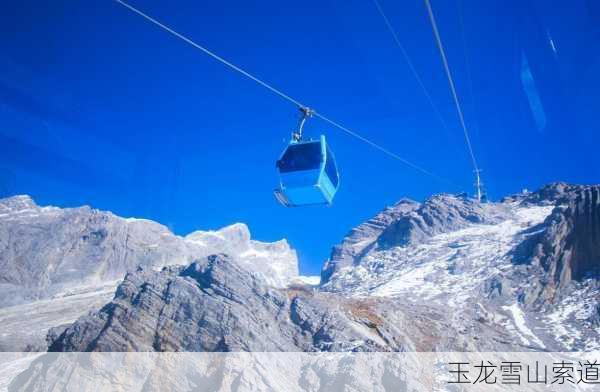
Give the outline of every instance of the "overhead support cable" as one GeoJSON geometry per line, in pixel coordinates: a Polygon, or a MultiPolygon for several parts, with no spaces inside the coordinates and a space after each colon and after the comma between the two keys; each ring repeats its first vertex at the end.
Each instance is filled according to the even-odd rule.
{"type": "Polygon", "coordinates": [[[392,25],[383,8],[378,0],[372,0],[384,22],[394,41],[398,47],[411,72],[436,115],[444,128],[449,131],[447,124],[429,92],[414,65],[404,46],[401,42],[396,31],[392,25]]]}
{"type": "Polygon", "coordinates": [[[439,31],[433,12],[431,5],[429,0],[424,0],[427,9],[433,32],[441,57],[452,95],[463,132],[472,163],[476,178],[475,182],[478,200],[481,201],[481,197],[482,193],[481,188],[480,170],[475,156],[465,121],[463,113],[448,62],[443,44],[440,36],[439,31]]]}
{"type": "Polygon", "coordinates": [[[363,136],[320,113],[309,108],[298,100],[285,93],[234,64],[176,31],[122,0],[115,0],[116,2],[152,23],[225,65],[231,69],[239,73],[260,85],[273,93],[297,106],[301,109],[311,111],[313,116],[317,117],[326,122],[352,136],[366,143],[391,157],[424,174],[443,182],[451,184],[453,183],[403,158],[397,154],[363,136]]]}

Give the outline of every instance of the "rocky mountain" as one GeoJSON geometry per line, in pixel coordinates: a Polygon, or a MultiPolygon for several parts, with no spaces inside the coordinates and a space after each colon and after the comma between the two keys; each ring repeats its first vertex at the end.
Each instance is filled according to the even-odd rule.
{"type": "MultiPolygon", "coordinates": [[[[332,251],[330,259],[324,264],[320,286],[308,285],[296,277],[297,261],[286,256],[292,252],[284,243],[256,244],[239,225],[216,232],[198,232],[185,237],[164,235],[183,245],[174,254],[173,260],[142,261],[128,271],[109,302],[66,326],[49,330],[50,351],[478,351],[558,351],[600,349],[599,233],[598,186],[579,186],[556,183],[534,192],[509,196],[499,202],[481,203],[467,197],[444,194],[436,195],[421,203],[404,199],[351,231],[332,251]],[[193,260],[178,257],[191,255],[193,260]],[[193,247],[204,247],[204,253],[193,247]]],[[[92,246],[86,251],[95,256],[92,246]]]]}
{"type": "MultiPolygon", "coordinates": [[[[521,243],[515,250],[513,258],[515,263],[529,265],[528,272],[533,276],[539,277],[534,288],[527,291],[527,303],[533,303],[537,305],[551,304],[569,293],[569,288],[578,282],[586,282],[591,288],[600,274],[600,187],[582,187],[573,189],[562,197],[559,207],[553,210],[544,223],[539,227],[534,228],[529,238],[521,243]]],[[[529,197],[525,202],[531,202],[529,197]]]]}
{"type": "Polygon", "coordinates": [[[159,268],[170,264],[187,264],[195,259],[215,253],[224,252],[234,257],[259,267],[265,266],[263,272],[273,285],[284,285],[287,280],[298,275],[296,256],[285,240],[271,244],[251,240],[248,228],[242,224],[236,224],[217,231],[197,231],[185,237],[176,236],[163,225],[145,219],[121,218],[109,212],[96,210],[86,206],[77,208],[39,207],[27,195],[0,200],[0,267],[3,272],[0,276],[0,306],[49,297],[65,291],[104,283],[108,281],[122,279],[126,272],[141,265],[159,268]]]}
{"type": "Polygon", "coordinates": [[[112,301],[98,311],[81,318],[54,339],[50,349],[65,351],[93,350],[104,351],[140,350],[243,351],[541,351],[590,350],[600,347],[598,319],[599,299],[598,280],[598,187],[551,184],[537,192],[512,196],[497,203],[481,203],[469,198],[445,194],[434,196],[422,203],[403,200],[350,232],[340,245],[334,247],[331,258],[325,263],[320,287],[294,286],[274,287],[253,272],[252,268],[223,255],[204,258],[186,266],[166,268],[161,271],[142,269],[127,275],[112,301]]]}
{"type": "Polygon", "coordinates": [[[480,204],[470,199],[448,195],[435,196],[397,218],[374,239],[369,236],[370,248],[350,265],[338,262],[339,255],[349,251],[335,248],[323,272],[321,290],[349,296],[362,296],[397,299],[438,309],[448,309],[456,333],[468,335],[477,340],[492,339],[518,349],[565,351],[570,350],[591,350],[600,348],[599,331],[600,291],[598,285],[600,263],[598,233],[598,186],[577,186],[555,182],[535,192],[510,196],[497,203],[480,204]],[[488,333],[500,331],[500,335],[492,336],[488,333]]]}
{"type": "Polygon", "coordinates": [[[389,226],[405,214],[419,207],[419,203],[408,199],[403,199],[391,207],[387,208],[372,218],[352,230],[343,240],[341,244],[334,246],[330,259],[325,262],[322,271],[322,279],[324,282],[328,281],[331,275],[339,268],[354,264],[354,262],[362,256],[363,252],[371,247],[377,240],[383,231],[389,226]]]}
{"type": "Polygon", "coordinates": [[[71,326],[51,345],[50,350],[61,351],[182,351],[346,351],[354,349],[384,350],[388,345],[377,331],[394,327],[388,322],[368,327],[365,323],[379,324],[379,318],[360,300],[348,300],[342,303],[330,295],[316,295],[311,289],[304,287],[281,289],[272,288],[262,277],[224,255],[214,255],[186,266],[168,267],[159,272],[141,268],[127,275],[119,287],[112,301],[97,312],[81,318],[71,326]]]}
{"type": "Polygon", "coordinates": [[[41,207],[28,196],[16,196],[0,200],[0,318],[3,328],[0,338],[0,350],[45,349],[45,336],[50,328],[70,323],[89,311],[100,307],[111,299],[118,284],[128,271],[133,271],[140,266],[158,270],[167,265],[185,265],[214,253],[226,253],[238,263],[248,265],[270,285],[282,288],[290,281],[298,279],[298,265],[295,251],[283,240],[269,244],[252,240],[247,225],[235,224],[217,231],[196,231],[184,237],[175,235],[163,225],[144,219],[122,218],[111,213],[86,207],[73,208],[41,207]]]}

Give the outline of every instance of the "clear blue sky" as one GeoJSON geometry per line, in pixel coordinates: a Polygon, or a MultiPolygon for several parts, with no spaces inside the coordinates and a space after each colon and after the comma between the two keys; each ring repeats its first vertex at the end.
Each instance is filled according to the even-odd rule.
{"type": "MultiPolygon", "coordinates": [[[[111,1],[26,1],[5,3],[0,18],[0,196],[29,193],[41,204],[72,206],[87,204],[125,216],[143,217],[159,221],[181,235],[196,229],[214,229],[236,222],[247,222],[255,239],[270,241],[286,237],[298,251],[303,273],[317,274],[331,247],[353,227],[404,196],[421,201],[432,193],[471,190],[471,166],[423,2],[380,0],[448,127],[443,128],[370,0],[240,1],[179,1],[131,0],[132,4],[291,95],[406,158],[458,184],[453,186],[435,181],[316,119],[306,125],[309,136],[325,132],[336,154],[341,171],[341,186],[333,207],[286,209],[277,205],[271,193],[277,182],[274,164],[296,123],[296,108],[111,1]]],[[[432,0],[473,142],[491,198],[557,180],[597,184],[600,172],[598,164],[600,81],[600,6],[597,1],[495,0],[432,0]]]]}

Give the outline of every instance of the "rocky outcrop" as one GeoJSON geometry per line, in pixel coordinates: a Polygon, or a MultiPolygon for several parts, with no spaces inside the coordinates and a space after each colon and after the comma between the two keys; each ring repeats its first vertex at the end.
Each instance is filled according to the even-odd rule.
{"type": "MultiPolygon", "coordinates": [[[[574,187],[561,184],[559,196],[555,196],[556,192],[551,193],[559,203],[550,216],[540,225],[532,229],[532,234],[516,248],[513,254],[513,261],[517,264],[530,265],[529,274],[538,278],[537,292],[530,293],[536,302],[552,301],[574,282],[580,282],[588,279],[597,280],[600,276],[600,186],[586,186],[574,187]]],[[[532,199],[536,200],[540,195],[533,195],[532,199]]],[[[549,193],[542,189],[544,194],[549,193]]]]}
{"type": "Polygon", "coordinates": [[[537,205],[543,204],[548,205],[557,205],[566,203],[572,198],[573,194],[585,187],[585,186],[569,184],[562,182],[553,182],[542,187],[537,191],[526,194],[523,200],[523,203],[537,205]]]}
{"type": "Polygon", "coordinates": [[[183,263],[188,262],[191,256],[192,248],[170,233],[166,227],[154,222],[143,220],[129,220],[118,217],[109,212],[100,211],[87,207],[61,209],[53,207],[39,207],[27,195],[0,200],[0,268],[3,272],[0,276],[0,306],[36,299],[46,298],[58,293],[78,286],[93,285],[106,281],[120,279],[126,271],[140,265],[165,265],[167,261],[183,263]]]}
{"type": "Polygon", "coordinates": [[[347,266],[351,266],[369,249],[376,244],[377,240],[383,231],[387,229],[391,224],[407,213],[418,208],[420,203],[414,201],[409,199],[402,199],[392,207],[388,207],[369,220],[353,229],[344,238],[340,244],[333,247],[330,258],[326,262],[322,268],[321,279],[323,283],[327,282],[333,273],[337,270],[347,266]]]}
{"type": "Polygon", "coordinates": [[[166,267],[160,272],[142,268],[127,275],[116,291],[114,299],[100,310],[81,318],[56,338],[50,347],[50,351],[384,351],[401,348],[399,344],[386,338],[386,332],[395,328],[375,316],[375,307],[360,309],[360,302],[317,293],[306,287],[276,289],[268,286],[261,275],[252,273],[241,264],[224,255],[214,255],[186,266],[166,267]]]}
{"type": "Polygon", "coordinates": [[[487,211],[491,205],[483,204],[473,199],[451,195],[444,194],[433,196],[417,209],[399,218],[383,231],[378,241],[380,246],[387,248],[398,246],[406,246],[410,244],[417,244],[437,234],[458,230],[472,224],[479,223],[493,223],[498,221],[487,211]]]}
{"type": "Polygon", "coordinates": [[[383,211],[370,220],[354,229],[343,239],[341,244],[334,247],[330,259],[326,262],[322,271],[321,284],[326,284],[336,272],[345,267],[356,265],[369,251],[416,245],[425,241],[435,235],[458,230],[474,224],[482,223],[491,224],[497,223],[507,217],[507,210],[503,205],[489,204],[483,204],[471,198],[447,194],[433,196],[422,204],[409,200],[402,200],[394,206],[383,211]]]}
{"type": "Polygon", "coordinates": [[[296,253],[289,245],[285,239],[270,243],[253,240],[247,226],[241,223],[237,223],[216,231],[196,231],[186,236],[185,240],[201,247],[203,251],[194,254],[195,259],[211,254],[224,253],[234,258],[248,269],[263,276],[267,284],[276,287],[283,287],[299,277],[298,263],[296,253]]]}

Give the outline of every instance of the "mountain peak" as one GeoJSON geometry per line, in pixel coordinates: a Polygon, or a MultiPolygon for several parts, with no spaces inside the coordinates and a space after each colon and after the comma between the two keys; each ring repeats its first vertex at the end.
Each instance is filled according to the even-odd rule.
{"type": "Polygon", "coordinates": [[[251,237],[249,229],[247,225],[242,223],[235,223],[215,231],[211,230],[197,230],[185,236],[187,240],[201,244],[213,243],[218,242],[222,243],[241,244],[249,243],[251,237]]]}
{"type": "Polygon", "coordinates": [[[0,199],[0,214],[4,213],[15,212],[38,207],[32,198],[28,195],[17,195],[6,198],[0,199]]]}
{"type": "Polygon", "coordinates": [[[102,285],[122,278],[124,274],[140,265],[158,269],[166,265],[187,264],[196,259],[219,253],[226,254],[263,276],[269,284],[282,287],[298,276],[298,262],[296,254],[286,241],[268,243],[252,240],[248,227],[242,223],[236,223],[216,231],[197,231],[185,237],[176,236],[164,226],[151,220],[118,217],[110,212],[97,210],[87,207],[72,208],[40,207],[27,194],[0,199],[0,244],[4,244],[0,256],[0,264],[4,269],[0,291],[0,307],[50,297],[81,288],[102,285]]]}

